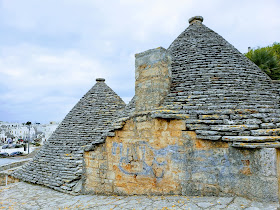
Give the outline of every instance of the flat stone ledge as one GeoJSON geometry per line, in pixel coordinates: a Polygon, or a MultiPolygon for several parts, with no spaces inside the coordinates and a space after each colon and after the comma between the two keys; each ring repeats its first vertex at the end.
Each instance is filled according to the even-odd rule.
{"type": "Polygon", "coordinates": [[[198,140],[199,139],[208,140],[217,141],[221,139],[222,137],[218,135],[216,136],[209,136],[197,135],[198,140]]]}
{"type": "Polygon", "coordinates": [[[273,142],[257,143],[244,143],[234,142],[232,145],[232,147],[247,148],[255,149],[260,148],[260,149],[263,148],[280,148],[280,142],[273,142]]]}
{"type": "Polygon", "coordinates": [[[280,80],[271,80],[273,84],[274,83],[279,83],[280,85],[280,80]]]}
{"type": "Polygon", "coordinates": [[[224,141],[231,141],[236,142],[234,141],[241,142],[271,142],[280,140],[280,136],[223,136],[222,139],[224,141]]]}
{"type": "Polygon", "coordinates": [[[136,58],[145,57],[143,56],[148,56],[153,53],[157,52],[162,53],[166,53],[166,49],[162,47],[158,47],[156,48],[147,50],[143,52],[137,53],[135,55],[136,58]]]}
{"type": "Polygon", "coordinates": [[[278,136],[280,133],[280,128],[276,128],[278,129],[265,129],[251,130],[251,134],[254,136],[278,136]]]}
{"type": "Polygon", "coordinates": [[[242,125],[214,125],[210,127],[212,129],[210,130],[221,131],[242,131],[247,130],[258,129],[259,127],[258,125],[244,124],[242,125]]]}
{"type": "Polygon", "coordinates": [[[173,111],[169,111],[169,113],[167,112],[162,111],[158,111],[156,112],[152,112],[152,113],[151,117],[154,118],[172,119],[179,119],[184,120],[190,118],[190,116],[186,114],[172,113],[171,112],[173,111]]]}

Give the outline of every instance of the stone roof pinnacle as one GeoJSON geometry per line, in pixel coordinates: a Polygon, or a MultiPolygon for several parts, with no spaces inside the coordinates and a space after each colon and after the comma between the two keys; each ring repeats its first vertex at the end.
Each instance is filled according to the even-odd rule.
{"type": "Polygon", "coordinates": [[[195,24],[193,23],[197,24],[201,24],[203,21],[203,17],[201,16],[193,16],[195,17],[191,17],[189,20],[189,24],[195,24]]]}
{"type": "Polygon", "coordinates": [[[96,78],[96,82],[105,82],[105,79],[103,78],[96,78]]]}

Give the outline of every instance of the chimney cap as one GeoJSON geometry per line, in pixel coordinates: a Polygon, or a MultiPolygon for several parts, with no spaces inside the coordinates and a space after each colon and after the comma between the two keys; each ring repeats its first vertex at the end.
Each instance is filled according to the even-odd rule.
{"type": "Polygon", "coordinates": [[[189,20],[189,24],[196,23],[196,22],[201,23],[203,22],[203,17],[201,16],[193,16],[195,17],[191,17],[189,20]]]}
{"type": "Polygon", "coordinates": [[[105,79],[103,78],[96,78],[96,82],[105,82],[105,79]]]}

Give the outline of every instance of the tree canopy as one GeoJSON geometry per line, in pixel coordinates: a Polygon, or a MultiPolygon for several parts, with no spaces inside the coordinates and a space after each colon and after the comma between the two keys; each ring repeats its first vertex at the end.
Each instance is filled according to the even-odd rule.
{"type": "Polygon", "coordinates": [[[250,50],[249,52],[244,55],[247,57],[252,61],[270,77],[271,79],[276,80],[280,80],[280,43],[274,43],[273,45],[269,46],[250,50]]]}

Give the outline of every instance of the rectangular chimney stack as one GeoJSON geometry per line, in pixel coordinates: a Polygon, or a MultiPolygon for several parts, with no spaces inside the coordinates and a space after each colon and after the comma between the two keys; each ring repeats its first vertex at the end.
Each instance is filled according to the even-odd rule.
{"type": "Polygon", "coordinates": [[[161,47],[152,49],[135,55],[135,70],[136,68],[135,77],[136,80],[135,85],[135,94],[136,112],[151,111],[160,106],[160,105],[167,94],[169,93],[171,84],[171,57],[166,49],[161,47]]]}

